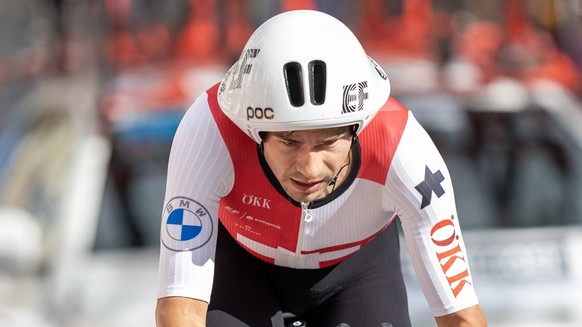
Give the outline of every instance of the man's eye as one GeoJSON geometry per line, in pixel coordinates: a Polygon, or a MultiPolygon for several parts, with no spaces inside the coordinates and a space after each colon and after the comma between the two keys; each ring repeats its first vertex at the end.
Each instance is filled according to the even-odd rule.
{"type": "Polygon", "coordinates": [[[289,147],[297,145],[297,142],[288,140],[283,140],[281,141],[285,146],[289,146],[289,147]]]}
{"type": "Polygon", "coordinates": [[[336,144],[337,140],[332,140],[324,142],[320,144],[319,143],[319,147],[323,147],[322,148],[334,146],[336,144]]]}

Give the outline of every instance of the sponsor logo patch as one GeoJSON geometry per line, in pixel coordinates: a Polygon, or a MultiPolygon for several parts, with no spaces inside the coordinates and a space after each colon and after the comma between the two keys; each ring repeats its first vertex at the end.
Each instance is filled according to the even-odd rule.
{"type": "Polygon", "coordinates": [[[460,239],[455,222],[455,218],[452,214],[449,219],[443,219],[434,224],[430,232],[431,239],[437,250],[435,253],[451,291],[455,297],[458,297],[462,290],[468,285],[471,287],[471,279],[469,275],[468,266],[465,255],[461,247],[460,239]]]}
{"type": "Polygon", "coordinates": [[[424,181],[414,187],[422,196],[422,200],[420,208],[423,209],[427,206],[431,204],[432,196],[433,193],[439,198],[446,193],[441,185],[444,180],[444,176],[440,170],[433,173],[428,166],[425,166],[425,172],[424,181]]]}
{"type": "Polygon", "coordinates": [[[176,197],[168,201],[164,208],[163,222],[161,235],[163,245],[167,248],[174,251],[185,251],[197,249],[205,245],[210,239],[212,235],[214,227],[209,213],[201,204],[191,199],[184,197],[176,197]]]}

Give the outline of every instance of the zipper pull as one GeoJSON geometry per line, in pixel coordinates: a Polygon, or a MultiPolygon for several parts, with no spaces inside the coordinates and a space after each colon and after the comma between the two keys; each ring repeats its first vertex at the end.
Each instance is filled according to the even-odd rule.
{"type": "Polygon", "coordinates": [[[304,214],[304,221],[308,223],[312,221],[313,219],[313,217],[308,207],[309,205],[309,203],[301,202],[301,206],[304,214]]]}

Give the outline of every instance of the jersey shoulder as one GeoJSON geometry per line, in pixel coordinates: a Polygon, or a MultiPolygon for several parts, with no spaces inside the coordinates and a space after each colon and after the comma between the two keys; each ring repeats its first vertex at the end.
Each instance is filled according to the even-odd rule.
{"type": "Polygon", "coordinates": [[[400,138],[408,120],[409,116],[409,110],[394,98],[389,98],[389,99],[372,120],[362,133],[362,138],[367,138],[371,137],[381,142],[392,141],[398,141],[400,138]]]}
{"type": "Polygon", "coordinates": [[[401,138],[409,117],[409,110],[401,104],[395,98],[390,98],[364,130],[358,137],[362,150],[362,168],[360,171],[359,177],[379,183],[384,184],[388,170],[389,170],[392,160],[400,142],[401,138]]]}

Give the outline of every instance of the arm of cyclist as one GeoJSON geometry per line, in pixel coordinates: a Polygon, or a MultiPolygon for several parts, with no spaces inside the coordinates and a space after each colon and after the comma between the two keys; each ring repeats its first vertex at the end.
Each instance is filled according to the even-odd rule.
{"type": "Polygon", "coordinates": [[[206,315],[212,287],[214,271],[214,258],[218,221],[218,202],[221,195],[228,192],[221,187],[229,188],[234,178],[233,168],[224,145],[213,122],[204,94],[198,98],[185,115],[175,134],[168,164],[167,184],[162,217],[159,271],[158,301],[155,315],[158,327],[197,326],[205,326],[206,315]],[[201,226],[200,233],[195,237],[185,241],[177,241],[176,228],[167,222],[172,217],[181,217],[182,212],[189,212],[196,217],[201,226]],[[197,143],[191,140],[206,140],[197,143]]]}
{"type": "Polygon", "coordinates": [[[479,305],[475,305],[459,311],[446,315],[438,317],[435,317],[438,327],[482,327],[487,326],[486,319],[479,305]]]}
{"type": "Polygon", "coordinates": [[[386,189],[387,198],[392,202],[387,202],[399,215],[407,246],[416,274],[432,312],[436,318],[439,326],[482,326],[485,320],[479,306],[470,270],[468,257],[460,227],[460,221],[462,217],[458,217],[451,178],[443,158],[426,132],[411,114],[392,164],[387,183],[393,187],[386,189]]]}
{"type": "Polygon", "coordinates": [[[206,302],[199,300],[183,297],[167,297],[158,299],[156,310],[156,323],[157,327],[179,327],[183,326],[194,327],[202,327],[206,326],[206,314],[208,306],[206,302]]]}

